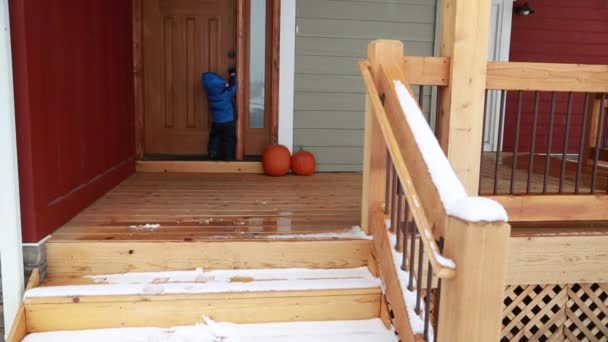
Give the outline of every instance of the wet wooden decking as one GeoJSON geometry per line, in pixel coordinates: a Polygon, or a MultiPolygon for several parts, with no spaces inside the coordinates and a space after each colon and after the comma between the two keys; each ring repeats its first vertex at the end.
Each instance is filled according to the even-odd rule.
{"type": "MultiPolygon", "coordinates": [[[[52,241],[203,241],[223,239],[255,239],[261,237],[344,232],[359,224],[361,199],[361,173],[323,173],[310,177],[289,176],[276,178],[255,174],[140,173],[136,173],[79,214],[52,236],[52,241]]],[[[481,192],[491,193],[493,188],[494,164],[493,154],[483,154],[481,192]]],[[[508,156],[502,161],[499,176],[499,193],[508,193],[512,160],[508,156]]],[[[526,188],[527,170],[521,168],[516,170],[516,191],[522,193],[526,188]]],[[[536,173],[532,178],[532,191],[538,193],[542,191],[543,175],[536,173]]],[[[551,176],[548,180],[550,192],[556,192],[559,181],[559,177],[551,176]]],[[[574,182],[571,174],[565,178],[564,189],[569,192],[573,191],[574,182]]],[[[605,186],[605,173],[597,179],[605,186]]],[[[581,191],[589,191],[588,185],[582,184],[581,191]]]]}
{"type": "Polygon", "coordinates": [[[360,222],[361,174],[320,174],[310,177],[289,176],[276,178],[253,174],[137,173],[112,190],[74,218],[52,236],[52,241],[102,241],[115,240],[150,241],[195,241],[226,238],[235,239],[245,239],[271,235],[324,233],[338,232],[349,230],[360,222]]]}

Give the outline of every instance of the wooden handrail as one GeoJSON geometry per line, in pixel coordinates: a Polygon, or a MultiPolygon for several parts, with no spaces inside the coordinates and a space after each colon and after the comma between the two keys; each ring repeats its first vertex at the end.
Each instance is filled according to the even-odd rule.
{"type": "MultiPolygon", "coordinates": [[[[412,247],[410,251],[415,251],[414,243],[417,231],[422,246],[417,251],[425,253],[433,272],[427,272],[427,284],[432,284],[431,273],[443,279],[438,314],[438,341],[480,341],[498,340],[500,333],[502,304],[507,264],[507,253],[510,227],[504,220],[504,213],[498,204],[491,202],[484,203],[501,214],[483,216],[476,212],[475,203],[487,201],[468,198],[461,184],[454,184],[454,189],[449,189],[437,179],[449,179],[453,182],[459,182],[453,170],[439,171],[436,162],[442,169],[449,166],[446,158],[436,141],[429,140],[433,135],[428,126],[420,126],[421,110],[415,106],[409,81],[425,84],[446,82],[441,70],[426,79],[424,70],[428,64],[446,68],[444,61],[434,58],[419,58],[403,59],[403,46],[400,42],[379,40],[369,45],[369,62],[360,62],[359,66],[367,93],[364,171],[364,195],[362,212],[372,212],[372,222],[363,220],[361,224],[373,227],[375,253],[385,256],[387,243],[380,244],[376,239],[386,238],[386,229],[381,221],[384,213],[377,209],[378,202],[388,201],[376,192],[369,192],[376,185],[383,183],[382,189],[392,193],[393,201],[390,210],[392,221],[400,232],[402,194],[415,224],[411,235],[412,247]],[[415,70],[417,64],[423,70],[408,76],[403,70],[415,70]],[[409,94],[398,93],[396,86],[405,86],[409,94]],[[436,242],[439,237],[444,238],[443,253],[436,242]],[[424,153],[438,153],[429,159],[424,153]],[[380,154],[391,160],[382,159],[373,157],[380,154]],[[463,214],[462,208],[474,215],[463,214]],[[445,262],[444,258],[450,259],[453,263],[445,262]],[[386,174],[378,170],[388,170],[386,174]],[[388,189],[389,182],[393,188],[388,189]]],[[[410,254],[407,290],[401,283],[401,292],[416,290],[416,308],[420,311],[420,293],[424,288],[420,281],[422,274],[422,253],[418,258],[418,271],[413,270],[414,254],[410,254]],[[419,284],[414,288],[412,277],[415,273],[419,284]]],[[[393,290],[387,297],[393,309],[401,307],[394,304],[398,297],[393,290]]],[[[396,242],[397,246],[408,239],[404,232],[396,242]]],[[[424,336],[428,338],[428,315],[427,311],[424,336]]],[[[426,290],[428,294],[432,285],[427,285],[426,290]]]]}
{"type": "Polygon", "coordinates": [[[523,90],[569,92],[608,92],[608,65],[557,64],[553,63],[496,62],[488,62],[486,89],[509,90],[523,90]]]}
{"type": "MultiPolygon", "coordinates": [[[[486,89],[501,90],[544,91],[567,92],[591,92],[604,93],[608,92],[608,65],[571,64],[559,63],[507,62],[499,62],[489,61],[487,67],[487,74],[486,89]]],[[[404,56],[402,66],[409,84],[447,86],[449,81],[450,58],[445,57],[404,56]]]]}
{"type": "MultiPolygon", "coordinates": [[[[369,62],[361,61],[359,65],[366,88],[370,96],[371,102],[375,116],[381,128],[385,141],[405,190],[405,194],[409,203],[421,203],[421,199],[414,185],[412,178],[402,154],[402,150],[392,126],[389,121],[371,76],[369,62]]],[[[432,225],[425,212],[423,207],[419,205],[411,205],[412,215],[416,220],[420,235],[426,251],[431,251],[427,255],[435,273],[440,278],[452,278],[455,274],[455,267],[443,265],[438,259],[440,258],[439,249],[435,241],[436,240],[433,234],[432,225]]]]}

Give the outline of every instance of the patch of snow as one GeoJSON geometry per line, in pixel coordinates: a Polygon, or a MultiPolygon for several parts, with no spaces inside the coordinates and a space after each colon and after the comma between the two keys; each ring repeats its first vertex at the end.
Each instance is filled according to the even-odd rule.
{"type": "Polygon", "coordinates": [[[345,341],[354,342],[374,341],[381,342],[397,342],[398,340],[393,331],[386,328],[380,319],[352,321],[300,322],[253,324],[240,324],[215,322],[205,317],[205,324],[168,328],[129,328],[37,333],[27,335],[22,342],[105,342],[109,341],[118,342],[246,342],[254,341],[283,342],[306,342],[310,341],[327,342],[345,341]]]}
{"type": "Polygon", "coordinates": [[[453,216],[464,220],[473,222],[490,221],[508,221],[508,215],[504,207],[499,203],[491,199],[482,197],[468,197],[452,203],[451,204],[447,213],[453,216]]]}
{"type": "Polygon", "coordinates": [[[453,260],[443,256],[438,249],[437,245],[435,244],[431,244],[431,251],[433,254],[437,263],[442,266],[448,268],[454,269],[456,268],[456,264],[453,260]]]}
{"type": "Polygon", "coordinates": [[[380,287],[380,280],[373,276],[366,267],[350,269],[261,269],[239,270],[220,270],[206,271],[199,269],[192,271],[168,272],[133,273],[107,275],[100,275],[87,277],[97,284],[81,285],[39,287],[26,291],[25,298],[91,296],[180,294],[190,294],[242,292],[280,291],[368,288],[380,287]]]}
{"type": "Polygon", "coordinates": [[[160,228],[162,226],[159,224],[146,224],[144,225],[131,225],[128,227],[129,229],[138,230],[155,230],[160,228]]]}
{"type": "Polygon", "coordinates": [[[489,199],[482,200],[471,200],[450,164],[429,126],[418,104],[401,81],[394,81],[395,87],[399,101],[425,163],[445,209],[448,215],[472,222],[489,221],[508,221],[508,216],[503,206],[489,199]],[[481,207],[476,205],[483,204],[481,207]]]}
{"type": "Polygon", "coordinates": [[[320,233],[308,234],[284,234],[266,235],[260,236],[260,238],[273,239],[348,239],[367,240],[371,240],[372,236],[368,235],[358,226],[353,226],[350,230],[341,232],[320,233]]]}

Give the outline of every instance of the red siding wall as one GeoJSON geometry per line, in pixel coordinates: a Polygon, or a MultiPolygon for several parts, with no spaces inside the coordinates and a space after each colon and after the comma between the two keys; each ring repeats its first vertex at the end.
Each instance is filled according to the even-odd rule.
{"type": "Polygon", "coordinates": [[[134,137],[131,3],[127,0],[10,0],[13,51],[22,213],[24,242],[36,242],[45,237],[134,171],[134,137]]]}
{"type": "MultiPolygon", "coordinates": [[[[513,15],[510,57],[511,61],[562,63],[597,64],[608,64],[608,0],[527,0],[537,13],[526,17],[513,15]]],[[[568,153],[577,152],[580,139],[585,96],[576,93],[573,109],[571,127],[568,133],[568,153]]],[[[563,149],[568,94],[558,94],[558,100],[553,137],[552,152],[560,153],[563,149]]],[[[524,97],[519,151],[529,151],[534,103],[534,94],[526,93],[524,97]]],[[[541,95],[539,122],[537,132],[537,151],[546,152],[549,125],[549,115],[551,104],[551,95],[546,93],[541,95]]],[[[514,148],[514,143],[517,103],[517,95],[513,92],[508,95],[505,129],[504,149],[511,152],[514,148]]],[[[514,5],[524,2],[519,0],[514,5]]]]}

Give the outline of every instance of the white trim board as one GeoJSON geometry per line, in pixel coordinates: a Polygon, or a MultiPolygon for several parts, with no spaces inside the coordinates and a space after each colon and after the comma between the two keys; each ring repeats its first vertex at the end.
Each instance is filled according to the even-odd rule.
{"type": "MultiPolygon", "coordinates": [[[[509,61],[513,8],[513,0],[491,0],[491,23],[489,41],[489,54],[488,59],[492,61],[509,61]]],[[[484,151],[495,151],[502,148],[502,141],[498,141],[499,131],[499,124],[500,112],[505,109],[501,107],[502,95],[497,91],[493,91],[488,93],[486,104],[486,115],[483,141],[484,151]]]]}
{"type": "Polygon", "coordinates": [[[293,130],[294,108],[295,67],[295,51],[296,17],[296,0],[281,0],[280,37],[280,44],[279,93],[279,124],[278,143],[284,145],[291,151],[293,147],[293,130]]]}
{"type": "Polygon", "coordinates": [[[21,303],[24,286],[24,278],[19,192],[16,133],[15,128],[15,116],[10,29],[8,0],[0,0],[0,100],[0,151],[0,189],[0,215],[2,222],[0,229],[0,253],[1,265],[3,306],[5,331],[9,332],[21,303]]]}

